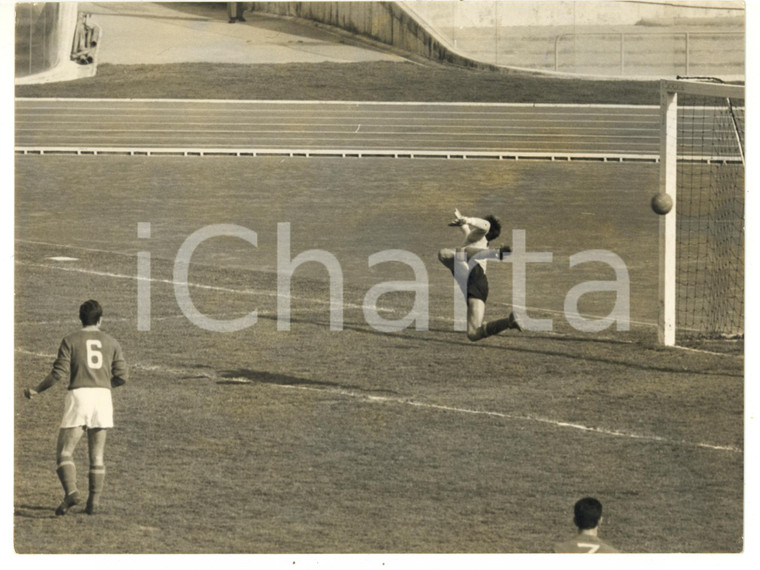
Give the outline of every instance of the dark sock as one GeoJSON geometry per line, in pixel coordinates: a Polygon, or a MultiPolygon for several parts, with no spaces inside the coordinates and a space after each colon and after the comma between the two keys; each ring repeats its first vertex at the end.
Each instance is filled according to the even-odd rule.
{"type": "Polygon", "coordinates": [[[511,316],[510,317],[504,318],[489,322],[485,324],[485,331],[487,336],[490,336],[498,334],[512,326],[513,320],[511,316]]]}
{"type": "Polygon", "coordinates": [[[72,456],[62,456],[56,470],[57,474],[67,496],[77,492],[76,469],[72,456]]]}
{"type": "Polygon", "coordinates": [[[90,467],[89,476],[89,490],[88,507],[94,507],[98,506],[101,494],[104,486],[105,472],[105,465],[94,465],[90,467]]]}

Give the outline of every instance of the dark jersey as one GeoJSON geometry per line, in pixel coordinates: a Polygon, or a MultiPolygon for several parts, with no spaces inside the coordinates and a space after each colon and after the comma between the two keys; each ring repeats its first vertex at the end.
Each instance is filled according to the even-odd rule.
{"type": "Polygon", "coordinates": [[[126,382],[128,375],[128,370],[119,343],[108,334],[96,329],[85,328],[64,338],[60,345],[57,358],[53,366],[52,374],[56,381],[69,381],[68,390],[87,387],[111,388],[111,378],[117,377],[126,382]]]}

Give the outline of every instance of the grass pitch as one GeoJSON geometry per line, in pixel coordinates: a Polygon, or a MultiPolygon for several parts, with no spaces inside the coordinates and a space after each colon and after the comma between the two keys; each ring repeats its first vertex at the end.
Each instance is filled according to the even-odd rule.
{"type": "Polygon", "coordinates": [[[659,83],[655,81],[616,80],[612,81],[547,77],[536,74],[516,72],[500,73],[442,65],[429,62],[412,63],[364,62],[363,63],[277,64],[244,65],[234,64],[187,63],[156,65],[99,65],[97,75],[72,82],[16,86],[15,91],[17,97],[173,98],[202,99],[279,100],[398,101],[572,103],[659,104],[659,83]]]}
{"type": "MultiPolygon", "coordinates": [[[[70,157],[16,157],[16,206],[15,547],[19,553],[294,553],[549,552],[553,543],[571,534],[571,504],[583,495],[596,495],[605,505],[604,539],[626,552],[736,552],[742,550],[743,374],[742,357],[659,348],[655,335],[657,222],[647,203],[657,179],[656,165],[626,164],[366,159],[70,157]],[[60,385],[28,403],[21,388],[37,383],[48,371],[61,337],[77,327],[77,307],[86,298],[97,298],[105,307],[104,329],[120,340],[132,369],[131,383],[115,392],[116,428],[109,435],[103,512],[92,518],[77,510],[63,518],[53,516],[61,493],[55,473],[55,441],[64,390],[60,385]],[[553,318],[552,332],[509,333],[474,344],[453,329],[453,279],[434,257],[438,248],[458,243],[459,234],[445,225],[455,206],[467,213],[494,212],[505,220],[504,242],[513,228],[526,230],[528,251],[552,251],[552,263],[528,265],[528,305],[533,318],[553,318]],[[586,334],[573,330],[562,316],[564,298],[573,285],[593,279],[614,279],[611,268],[598,262],[569,268],[568,257],[585,249],[612,250],[626,262],[631,280],[631,330],[586,334]],[[403,263],[368,267],[368,255],[386,249],[406,249],[423,259],[429,276],[430,330],[381,333],[368,326],[361,308],[365,293],[376,283],[414,277],[403,263]],[[228,237],[208,241],[197,249],[190,272],[192,299],[204,314],[229,320],[258,309],[258,322],[246,331],[223,334],[198,329],[180,313],[171,282],[175,254],[188,234],[211,223],[237,223],[258,233],[258,248],[228,237]],[[291,223],[291,257],[312,247],[329,251],[339,260],[344,276],[344,329],[330,331],[326,270],[315,264],[301,266],[293,276],[291,331],[277,331],[277,222],[291,223]],[[137,332],[136,253],[151,252],[151,331],[137,332]],[[137,222],[151,222],[151,238],[137,239],[137,222]]],[[[491,293],[486,317],[506,315],[511,297],[511,269],[505,264],[490,268],[491,293]]],[[[400,318],[411,309],[412,297],[398,293],[380,298],[385,318],[400,318]]],[[[581,298],[584,315],[606,316],[615,299],[597,292],[581,298]]],[[[76,458],[82,488],[86,488],[86,453],[81,445],[76,458]]]]}

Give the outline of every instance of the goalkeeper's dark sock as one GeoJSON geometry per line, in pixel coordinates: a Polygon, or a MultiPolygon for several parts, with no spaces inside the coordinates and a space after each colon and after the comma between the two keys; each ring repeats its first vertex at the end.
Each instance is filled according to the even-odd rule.
{"type": "Polygon", "coordinates": [[[488,322],[483,325],[486,335],[487,336],[492,336],[500,333],[510,328],[520,330],[521,328],[514,317],[513,313],[510,313],[509,317],[488,322]]]}
{"type": "Polygon", "coordinates": [[[65,456],[61,456],[56,471],[67,497],[77,492],[76,469],[72,456],[67,455],[65,456]]]}
{"type": "Polygon", "coordinates": [[[93,514],[99,505],[100,497],[104,486],[105,474],[105,465],[91,465],[89,473],[89,495],[86,508],[86,512],[89,514],[93,514]]]}

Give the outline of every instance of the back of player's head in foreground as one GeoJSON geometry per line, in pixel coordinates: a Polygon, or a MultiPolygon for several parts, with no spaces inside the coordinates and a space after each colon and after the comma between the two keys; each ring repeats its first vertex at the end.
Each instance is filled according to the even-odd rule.
{"type": "Polygon", "coordinates": [[[574,522],[580,530],[592,529],[598,526],[602,516],[602,505],[596,498],[586,497],[576,502],[574,508],[574,522]]]}
{"type": "Polygon", "coordinates": [[[83,326],[88,326],[97,325],[102,317],[103,311],[101,306],[96,300],[88,300],[81,305],[79,311],[79,317],[83,326]]]}
{"type": "Polygon", "coordinates": [[[489,222],[490,228],[488,232],[485,237],[487,241],[491,241],[495,239],[500,235],[501,229],[501,224],[499,219],[492,215],[487,215],[484,219],[489,222]]]}

